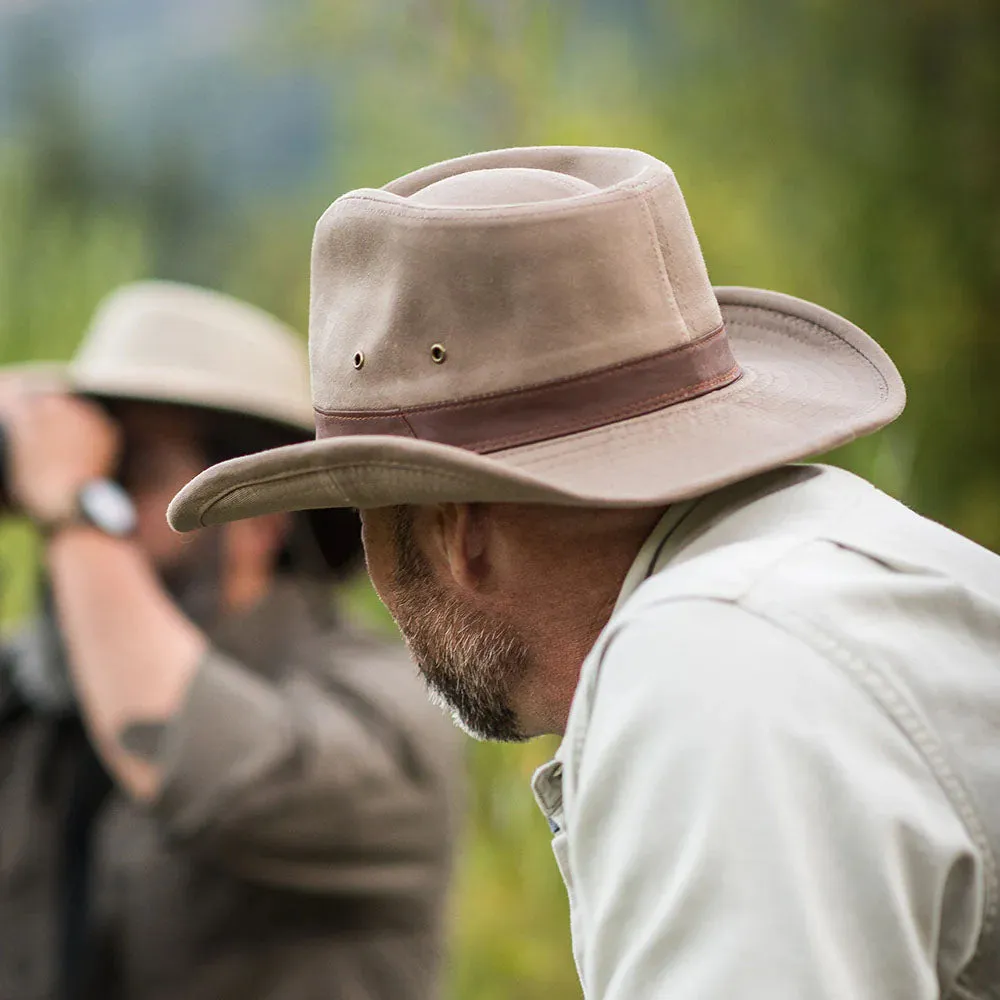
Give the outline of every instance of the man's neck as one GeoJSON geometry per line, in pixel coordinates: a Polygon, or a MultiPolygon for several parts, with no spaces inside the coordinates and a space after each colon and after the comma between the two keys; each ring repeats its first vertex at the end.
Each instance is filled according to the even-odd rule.
{"type": "Polygon", "coordinates": [[[530,723],[532,732],[563,734],[583,664],[611,616],[625,577],[646,539],[663,516],[663,508],[604,512],[610,526],[599,532],[593,531],[546,547],[533,562],[534,593],[523,604],[527,610],[519,615],[525,635],[530,637],[539,668],[522,693],[519,715],[530,723]]]}

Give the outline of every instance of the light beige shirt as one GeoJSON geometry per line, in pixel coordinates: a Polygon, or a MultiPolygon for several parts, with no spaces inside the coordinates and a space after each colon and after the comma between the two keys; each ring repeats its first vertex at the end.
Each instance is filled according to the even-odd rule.
{"type": "Polygon", "coordinates": [[[636,559],[611,620],[585,663],[560,751],[535,775],[534,792],[554,831],[553,848],[569,892],[576,962],[588,1000],[786,1000],[929,1000],[940,997],[1000,997],[997,866],[1000,849],[1000,558],[907,509],[848,472],[817,466],[789,467],[669,510],[636,559]]]}

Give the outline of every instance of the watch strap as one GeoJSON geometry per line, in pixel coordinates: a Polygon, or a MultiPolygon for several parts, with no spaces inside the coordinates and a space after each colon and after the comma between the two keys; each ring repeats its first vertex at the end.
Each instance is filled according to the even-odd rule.
{"type": "Polygon", "coordinates": [[[60,531],[77,526],[90,526],[112,538],[129,538],[136,528],[136,514],[131,499],[120,485],[108,479],[94,479],[84,484],[78,492],[73,510],[67,515],[42,525],[41,530],[47,539],[60,531]]]}

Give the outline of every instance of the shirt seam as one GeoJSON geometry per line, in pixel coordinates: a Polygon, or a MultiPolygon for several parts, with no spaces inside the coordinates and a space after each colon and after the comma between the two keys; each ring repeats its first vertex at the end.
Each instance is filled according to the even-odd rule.
{"type": "Polygon", "coordinates": [[[921,759],[955,812],[970,839],[983,858],[985,896],[981,910],[981,925],[974,952],[963,973],[978,962],[983,946],[988,944],[996,931],[998,884],[997,865],[985,827],[962,780],[948,761],[940,739],[909,705],[889,678],[827,632],[793,612],[784,612],[798,627],[793,631],[763,611],[747,605],[742,599],[731,601],[710,597],[705,599],[729,603],[806,645],[860,688],[902,733],[921,759]]]}
{"type": "Polygon", "coordinates": [[[998,879],[997,862],[984,824],[962,779],[949,762],[940,739],[909,705],[890,679],[828,633],[792,612],[786,613],[801,631],[792,631],[768,615],[740,603],[742,609],[804,643],[856,683],[900,730],[923,760],[938,786],[949,802],[983,860],[984,899],[981,909],[981,925],[973,955],[962,971],[962,976],[979,963],[984,948],[990,944],[997,930],[998,898],[998,879]]]}
{"type": "Polygon", "coordinates": [[[939,787],[948,800],[983,859],[985,896],[981,913],[982,923],[975,951],[966,968],[973,966],[978,960],[982,946],[992,939],[997,929],[997,919],[1000,900],[1000,874],[985,826],[975,806],[973,797],[949,762],[941,741],[930,726],[924,723],[887,676],[840,642],[831,634],[793,611],[784,612],[798,626],[794,632],[777,619],[752,605],[752,594],[774,568],[803,548],[814,543],[838,544],[832,533],[804,538],[786,549],[757,575],[732,603],[793,638],[797,638],[845,674],[849,674],[900,730],[925,762],[939,787]],[[826,644],[827,651],[818,647],[826,644]]]}

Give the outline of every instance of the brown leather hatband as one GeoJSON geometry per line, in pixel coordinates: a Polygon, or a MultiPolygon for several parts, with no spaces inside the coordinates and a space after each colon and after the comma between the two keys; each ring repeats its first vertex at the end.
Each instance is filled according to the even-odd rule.
{"type": "Polygon", "coordinates": [[[700,396],[734,382],[741,374],[723,327],[699,340],[649,356],[576,376],[525,388],[456,401],[389,410],[316,411],[317,439],[349,435],[388,435],[409,437],[451,445],[484,454],[576,433],[648,413],[700,396]]]}

